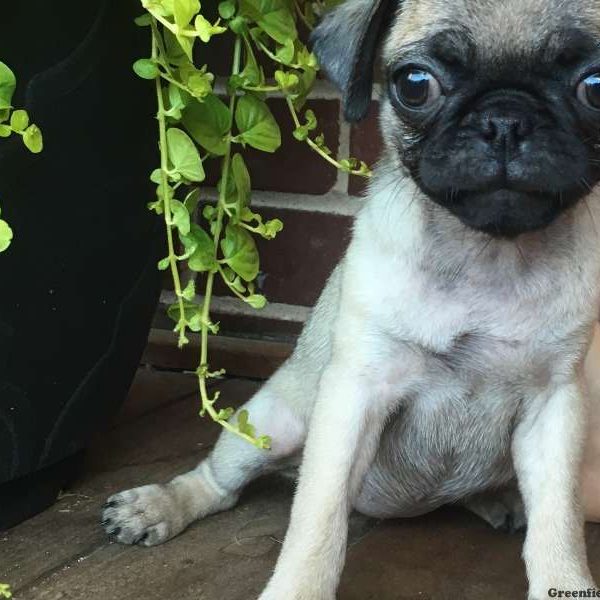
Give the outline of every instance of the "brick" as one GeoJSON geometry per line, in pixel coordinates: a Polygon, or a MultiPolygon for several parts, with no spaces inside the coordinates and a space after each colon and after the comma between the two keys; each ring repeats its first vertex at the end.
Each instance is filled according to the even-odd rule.
{"type": "MultiPolygon", "coordinates": [[[[264,219],[279,218],[284,222],[284,229],[275,240],[258,240],[258,247],[261,259],[261,270],[258,280],[260,294],[264,293],[271,302],[312,307],[316,301],[327,279],[343,255],[350,239],[352,217],[340,215],[279,209],[260,209],[264,219]]],[[[228,295],[229,291],[219,279],[215,288],[215,295],[228,295]]],[[[198,290],[203,289],[203,279],[198,282],[198,290]]]]}
{"type": "MultiPolygon", "coordinates": [[[[256,339],[275,339],[287,341],[294,341],[302,330],[304,322],[299,320],[289,320],[279,319],[274,316],[264,316],[265,310],[255,310],[250,314],[244,315],[236,314],[220,309],[217,302],[213,301],[211,308],[211,317],[213,321],[219,323],[219,333],[226,336],[241,336],[256,339]]],[[[168,304],[159,304],[153,320],[153,328],[172,331],[175,323],[166,315],[168,304]]],[[[242,305],[241,301],[232,297],[234,301],[242,305]]],[[[197,291],[202,294],[203,287],[197,291]]],[[[173,338],[175,344],[176,338],[173,338]]]]}
{"type": "MultiPolygon", "coordinates": [[[[210,364],[219,369],[224,368],[229,375],[266,379],[288,358],[293,349],[293,341],[270,340],[266,341],[219,335],[209,337],[209,356],[210,364]]],[[[152,328],[142,362],[161,369],[194,370],[198,367],[199,349],[199,336],[191,336],[189,344],[182,349],[177,349],[176,340],[172,333],[161,329],[152,328]]],[[[217,386],[221,387],[221,381],[217,386]]]]}
{"type": "MultiPolygon", "coordinates": [[[[273,154],[258,151],[248,147],[243,152],[252,180],[253,189],[294,193],[325,194],[333,187],[337,179],[337,170],[311,149],[306,143],[297,141],[293,136],[293,123],[284,99],[280,98],[270,98],[268,103],[281,128],[282,144],[279,150],[273,154]]],[[[333,152],[337,153],[339,145],[339,100],[310,100],[305,107],[314,110],[319,120],[319,131],[324,132],[327,143],[333,152]]],[[[205,163],[207,175],[206,185],[216,186],[220,171],[220,160],[210,160],[205,163]]]]}
{"type": "MultiPolygon", "coordinates": [[[[378,119],[379,113],[379,102],[373,101],[367,116],[364,120],[352,126],[350,140],[350,152],[351,156],[364,160],[368,164],[373,166],[379,157],[381,152],[383,143],[379,129],[378,119]]],[[[348,189],[349,194],[356,196],[365,195],[367,181],[363,178],[357,177],[350,177],[348,189]]]]}

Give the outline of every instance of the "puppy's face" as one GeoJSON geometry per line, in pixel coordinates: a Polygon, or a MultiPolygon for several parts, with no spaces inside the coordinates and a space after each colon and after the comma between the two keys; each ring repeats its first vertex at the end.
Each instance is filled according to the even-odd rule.
{"type": "Polygon", "coordinates": [[[426,195],[473,228],[501,236],[512,236],[544,227],[584,196],[599,181],[600,102],[600,4],[594,0],[502,0],[466,0],[450,2],[446,0],[419,0],[405,3],[402,16],[393,25],[386,45],[387,97],[383,128],[389,149],[396,152],[426,195]]]}
{"type": "MultiPolygon", "coordinates": [[[[382,113],[382,128],[388,152],[398,157],[425,194],[434,202],[446,208],[469,227],[499,236],[510,237],[545,227],[590,192],[600,179],[600,0],[405,0],[402,4],[389,0],[380,27],[388,28],[382,56],[386,79],[382,113]]],[[[358,8],[386,4],[384,0],[349,0],[358,8]]]]}

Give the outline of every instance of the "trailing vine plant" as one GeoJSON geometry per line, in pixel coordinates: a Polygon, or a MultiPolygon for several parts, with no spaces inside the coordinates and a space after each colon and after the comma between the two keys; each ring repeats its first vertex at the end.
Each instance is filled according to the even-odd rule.
{"type": "MultiPolygon", "coordinates": [[[[30,117],[25,109],[14,110],[11,103],[16,87],[16,77],[10,68],[0,61],[0,138],[7,138],[14,134],[20,136],[28,150],[36,154],[43,150],[43,139],[41,131],[37,125],[30,123],[30,117]]],[[[8,223],[0,217],[0,252],[5,251],[9,246],[13,237],[13,233],[8,223]]],[[[0,599],[7,593],[0,585],[0,599]]]]}
{"type": "Polygon", "coordinates": [[[176,302],[168,311],[175,324],[179,348],[189,343],[189,331],[200,334],[200,356],[197,371],[202,415],[206,414],[226,429],[262,449],[270,448],[270,437],[256,432],[246,411],[239,411],[236,422],[231,421],[234,409],[216,407],[220,392],[209,395],[208,381],[225,373],[210,370],[208,356],[209,335],[218,333],[219,325],[211,319],[210,306],[216,278],[220,278],[236,297],[258,310],[266,305],[266,298],[257,292],[256,279],[259,272],[259,258],[255,238],[273,239],[284,227],[279,218],[266,221],[251,206],[251,178],[243,155],[247,146],[267,153],[275,153],[281,145],[281,131],[265,99],[272,94],[284,97],[294,128],[293,135],[300,142],[305,143],[333,166],[354,175],[370,176],[367,164],[352,158],[337,160],[318,131],[317,116],[304,105],[317,77],[318,61],[298,36],[298,27],[311,28],[321,13],[337,0],[224,0],[218,4],[218,14],[211,17],[203,11],[199,0],[140,0],[146,12],[135,21],[137,25],[150,28],[151,54],[135,62],[133,68],[140,77],[153,81],[156,96],[160,157],[160,166],[150,175],[157,188],[157,198],[148,206],[165,220],[168,255],[157,264],[160,270],[170,270],[176,302]],[[231,73],[224,82],[217,81],[208,64],[214,36],[226,36],[232,44],[231,73]],[[204,181],[206,161],[220,161],[217,202],[202,198],[198,184],[204,181]],[[196,283],[199,272],[204,275],[202,295],[197,295],[196,283]]]}

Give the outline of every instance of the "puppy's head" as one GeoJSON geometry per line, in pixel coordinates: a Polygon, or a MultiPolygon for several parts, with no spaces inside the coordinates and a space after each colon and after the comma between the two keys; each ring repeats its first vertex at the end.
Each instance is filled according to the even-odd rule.
{"type": "Polygon", "coordinates": [[[343,91],[346,117],[352,121],[364,117],[372,94],[373,66],[378,47],[382,47],[384,90],[382,102],[382,128],[387,151],[402,164],[428,198],[452,212],[467,226],[499,236],[510,237],[545,227],[590,192],[600,179],[600,0],[349,0],[325,17],[313,35],[314,49],[326,73],[343,91]]]}

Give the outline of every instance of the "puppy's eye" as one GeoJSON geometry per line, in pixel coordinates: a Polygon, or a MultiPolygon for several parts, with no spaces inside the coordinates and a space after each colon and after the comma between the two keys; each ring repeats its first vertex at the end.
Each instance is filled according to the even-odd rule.
{"type": "Polygon", "coordinates": [[[577,92],[577,97],[582,103],[590,108],[597,110],[600,110],[600,72],[587,77],[578,85],[577,92]]]}
{"type": "Polygon", "coordinates": [[[406,67],[397,72],[394,77],[394,91],[397,98],[404,106],[410,109],[420,109],[433,105],[442,95],[442,90],[438,81],[432,74],[425,70],[413,67],[406,67]]]}

